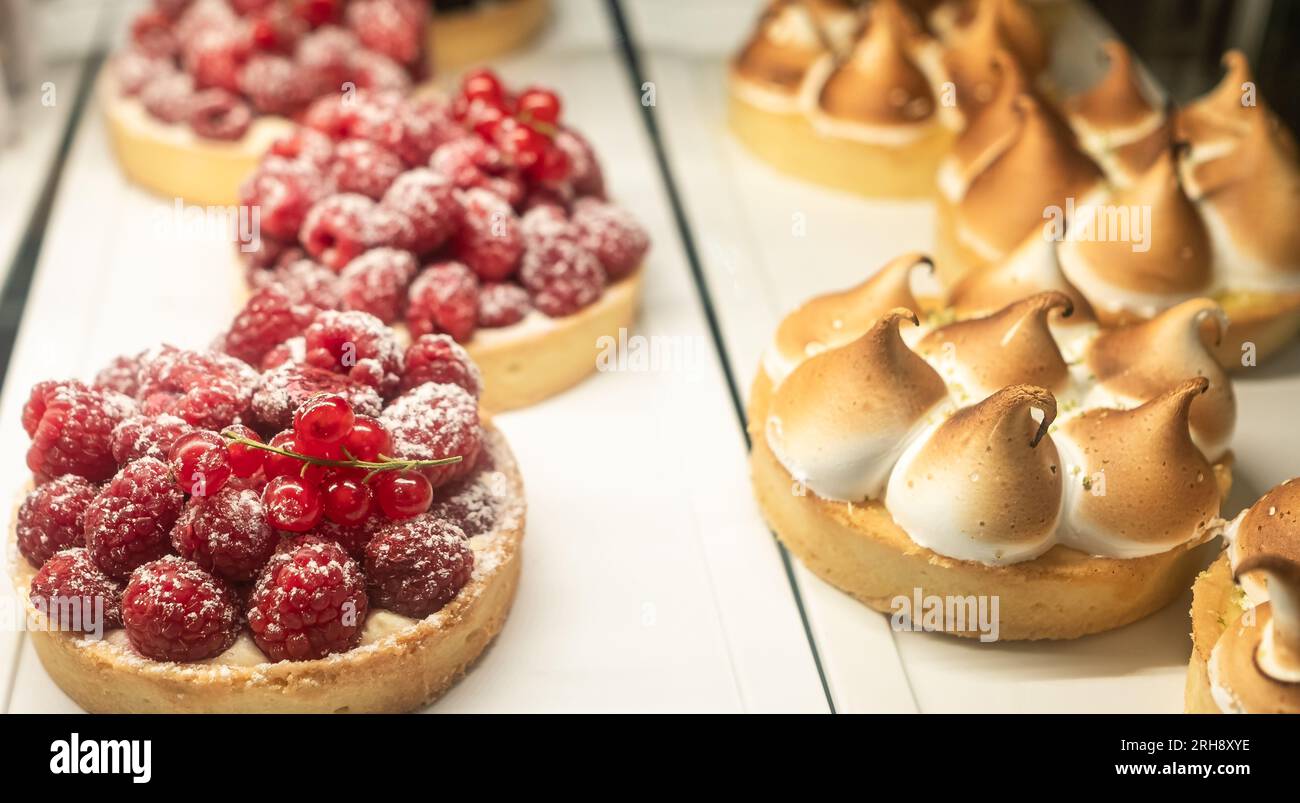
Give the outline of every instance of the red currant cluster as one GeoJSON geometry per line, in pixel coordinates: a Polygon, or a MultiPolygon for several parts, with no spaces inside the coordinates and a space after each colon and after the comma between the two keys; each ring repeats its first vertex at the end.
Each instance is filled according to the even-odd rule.
{"type": "Polygon", "coordinates": [[[365,522],[376,510],[392,521],[411,518],[429,510],[433,496],[432,483],[421,470],[460,461],[460,457],[432,460],[404,460],[391,458],[392,437],[376,418],[355,413],[348,401],[333,392],[314,395],[295,410],[292,429],[280,432],[267,443],[245,425],[231,425],[219,433],[204,429],[180,437],[170,449],[169,460],[176,483],[191,496],[214,496],[233,476],[249,480],[260,472],[265,481],[261,499],[269,525],[290,532],[309,532],[326,519],[338,525],[351,526],[365,522]]]}
{"type": "Polygon", "coordinates": [[[480,137],[496,146],[511,163],[536,182],[558,182],[568,177],[571,167],[568,154],[554,143],[554,136],[559,127],[562,107],[558,96],[550,90],[534,87],[527,88],[516,96],[508,94],[497,75],[489,69],[479,69],[466,73],[459,93],[452,103],[452,114],[456,119],[474,130],[480,137]]]}

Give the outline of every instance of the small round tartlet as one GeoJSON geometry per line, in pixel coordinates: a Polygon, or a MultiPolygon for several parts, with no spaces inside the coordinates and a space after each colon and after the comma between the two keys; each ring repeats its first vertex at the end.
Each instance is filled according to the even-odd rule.
{"type": "Polygon", "coordinates": [[[1241,513],[1225,529],[1226,550],[1195,580],[1191,610],[1192,648],[1185,688],[1186,713],[1300,713],[1300,559],[1300,482],[1290,480],[1274,488],[1241,513]]]}
{"type": "MultiPolygon", "coordinates": [[[[814,573],[878,611],[898,613],[898,598],[997,599],[1000,640],[1067,639],[1120,627],[1160,609],[1184,590],[1204,561],[1197,548],[1220,532],[1219,507],[1231,481],[1229,441],[1236,414],[1231,385],[1201,339],[1211,302],[1172,311],[1145,326],[1099,331],[1093,322],[1074,319],[1070,298],[1059,291],[1028,296],[989,315],[955,319],[951,308],[938,310],[905,339],[899,327],[924,307],[911,292],[911,270],[927,261],[914,253],[898,258],[857,288],[812,299],[782,321],[753,386],[748,409],[753,484],[761,510],[781,541],[814,573]]],[[[971,626],[945,620],[936,629],[961,637],[982,636],[971,626]]]]}
{"type": "Polygon", "coordinates": [[[135,17],[127,47],[108,61],[95,90],[118,162],[132,182],[160,195],[202,205],[236,205],[240,183],[251,171],[272,141],[286,133],[317,97],[347,94],[356,89],[406,91],[427,73],[424,33],[430,13],[424,0],[334,0],[301,4],[282,0],[256,4],[231,3],[226,0],[193,0],[189,2],[159,2],[135,17]]]}
{"type": "Polygon", "coordinates": [[[428,28],[427,45],[437,70],[441,71],[486,62],[523,47],[538,34],[545,24],[549,11],[549,0],[475,0],[471,2],[438,2],[434,0],[434,12],[428,28]]]}
{"type": "Polygon", "coordinates": [[[535,404],[576,384],[596,370],[597,343],[632,326],[642,288],[641,264],[650,244],[646,232],[626,210],[607,200],[600,164],[587,140],[560,122],[561,102],[554,93],[537,87],[509,93],[492,72],[481,70],[468,73],[454,98],[358,94],[352,101],[319,105],[303,127],[276,143],[242,188],[243,204],[260,212],[260,242],[242,250],[247,282],[256,294],[278,290],[323,307],[367,312],[415,337],[445,332],[466,347],[483,373],[485,409],[498,412],[535,404]]]}
{"type": "MultiPolygon", "coordinates": [[[[502,628],[512,603],[520,572],[526,501],[518,466],[504,437],[479,407],[482,380],[468,354],[447,335],[424,335],[404,351],[392,330],[364,312],[316,311],[299,354],[285,348],[275,366],[260,372],[229,353],[163,347],[116,359],[89,384],[73,380],[38,382],[23,409],[23,426],[32,440],[25,459],[34,479],[15,515],[12,535],[18,554],[11,576],[27,604],[30,639],[52,679],[77,703],[93,712],[395,712],[415,710],[437,698],[464,674],[502,628]]],[[[241,354],[293,315],[291,309],[266,305],[240,315],[217,344],[241,354]]]]}

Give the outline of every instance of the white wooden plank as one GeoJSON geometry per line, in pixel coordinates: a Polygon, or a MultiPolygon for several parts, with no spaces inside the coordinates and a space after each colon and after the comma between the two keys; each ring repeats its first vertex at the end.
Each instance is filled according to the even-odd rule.
{"type": "MultiPolygon", "coordinates": [[[[780,559],[771,542],[748,537],[760,524],[749,500],[742,445],[715,356],[706,347],[701,363],[653,373],[606,373],[536,408],[498,417],[522,464],[530,508],[520,592],[506,629],[478,666],[433,711],[826,711],[825,699],[780,559]]],[[[124,186],[108,156],[100,122],[88,120],[72,155],[0,412],[0,429],[18,455],[26,447],[17,420],[21,389],[47,373],[88,373],[106,357],[163,340],[200,346],[232,315],[234,276],[224,244],[159,229],[168,205],[124,186]]],[[[613,191],[649,228],[655,243],[647,273],[645,308],[637,332],[707,342],[705,323],[605,14],[598,0],[557,3],[556,19],[535,50],[499,64],[507,79],[553,85],[563,93],[567,115],[597,144],[613,191]]],[[[76,709],[48,680],[29,648],[21,659],[11,711],[76,709]]],[[[24,478],[12,463],[0,473],[0,488],[15,488],[24,478]]]]}
{"type": "MultiPolygon", "coordinates": [[[[746,391],[779,317],[814,294],[858,282],[886,260],[905,250],[932,248],[933,211],[927,204],[874,202],[787,179],[756,160],[726,133],[725,61],[750,30],[761,3],[756,0],[723,0],[708,4],[651,0],[626,0],[644,66],[658,93],[657,115],[693,229],[734,372],[746,391]]],[[[1148,620],[1109,634],[1067,643],[982,645],[924,634],[891,634],[884,617],[873,613],[800,569],[796,573],[836,709],[853,712],[898,711],[1179,711],[1188,650],[1187,600],[1178,601],[1148,620]]],[[[1289,423],[1300,390],[1300,350],[1294,349],[1277,364],[1249,372],[1237,384],[1242,415],[1236,440],[1237,486],[1224,512],[1230,516],[1276,482],[1296,475],[1300,432],[1289,423]]],[[[1057,71],[1057,84],[1074,88],[1092,81],[1102,65],[1094,56],[1096,43],[1109,32],[1097,16],[1077,5],[1057,61],[1074,69],[1057,71]]],[[[765,540],[767,531],[756,527],[751,537],[765,540]]]]}

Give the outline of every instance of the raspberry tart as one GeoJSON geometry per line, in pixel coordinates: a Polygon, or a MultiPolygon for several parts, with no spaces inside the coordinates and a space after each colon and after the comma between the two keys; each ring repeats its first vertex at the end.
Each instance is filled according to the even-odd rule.
{"type": "MultiPolygon", "coordinates": [[[[405,355],[391,330],[366,313],[324,311],[311,321],[306,354],[262,371],[220,350],[195,352],[165,347],[117,360],[91,383],[54,381],[37,384],[23,411],[33,483],[16,513],[14,582],[28,603],[32,644],[53,680],[76,702],[91,712],[393,712],[415,710],[439,696],[470,667],[503,626],[517,586],[525,511],[522,483],[509,445],[477,408],[478,374],[467,354],[446,335],[423,335],[405,355]],[[337,353],[330,350],[340,336],[349,340],[337,353]]],[[[222,342],[250,347],[247,321],[237,321],[222,342]]]]}
{"type": "Polygon", "coordinates": [[[562,102],[552,91],[534,87],[510,94],[489,70],[468,73],[458,94],[449,100],[360,93],[350,102],[320,100],[294,135],[276,144],[242,188],[242,203],[261,208],[262,247],[242,255],[252,296],[240,317],[256,328],[257,349],[234,345],[240,357],[254,361],[281,358],[280,343],[304,332],[295,305],[345,312],[364,312],[398,328],[408,343],[430,333],[444,333],[465,346],[481,370],[484,407],[497,411],[533,404],[573,385],[595,370],[596,342],[631,325],[639,301],[642,261],[650,245],[645,231],[625,210],[606,199],[600,165],[586,140],[562,123],[562,102]]]}
{"type": "Polygon", "coordinates": [[[117,159],[130,180],[154,192],[197,204],[230,205],[237,202],[239,185],[272,143],[292,130],[292,124],[318,97],[348,95],[355,89],[404,91],[429,73],[424,40],[429,10],[424,0],[158,0],[134,19],[128,44],[103,70],[98,91],[117,159]]]}
{"type": "MultiPolygon", "coordinates": [[[[1194,548],[1218,535],[1220,503],[1230,484],[1235,403],[1231,383],[1208,349],[1204,333],[1225,324],[1220,310],[1208,299],[1192,300],[1134,326],[1102,330],[1063,292],[1043,292],[1023,297],[987,314],[963,316],[949,306],[924,304],[911,291],[912,274],[929,260],[911,253],[895,260],[857,288],[813,299],[784,319],[765,355],[749,401],[752,478],[760,506],[777,535],[812,571],[876,610],[888,612],[915,590],[945,598],[998,597],[1002,639],[1066,639],[1116,628],[1150,614],[1183,592],[1202,563],[1194,548]]],[[[946,621],[939,629],[963,637],[976,633],[946,621]]]]}
{"type": "Polygon", "coordinates": [[[1185,692],[1185,708],[1188,713],[1300,713],[1300,482],[1290,480],[1270,490],[1251,507],[1243,511],[1225,529],[1225,552],[1195,581],[1191,613],[1193,646],[1185,692]]]}

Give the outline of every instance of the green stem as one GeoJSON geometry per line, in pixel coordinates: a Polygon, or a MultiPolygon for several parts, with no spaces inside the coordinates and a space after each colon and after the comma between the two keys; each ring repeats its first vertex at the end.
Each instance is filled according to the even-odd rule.
{"type": "Polygon", "coordinates": [[[224,430],[220,435],[233,443],[238,443],[247,447],[266,451],[296,459],[308,464],[330,467],[353,468],[361,468],[370,470],[365,479],[367,481],[376,473],[384,471],[409,470],[441,466],[461,462],[462,456],[455,456],[431,460],[398,460],[385,455],[380,455],[380,462],[353,459],[339,460],[304,455],[247,438],[224,430]]]}

